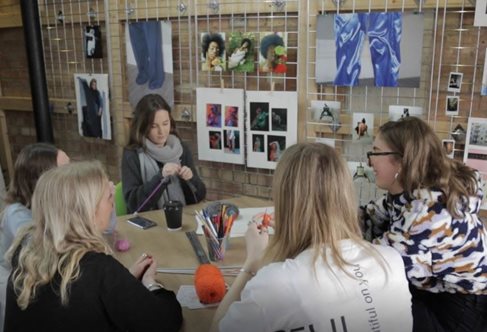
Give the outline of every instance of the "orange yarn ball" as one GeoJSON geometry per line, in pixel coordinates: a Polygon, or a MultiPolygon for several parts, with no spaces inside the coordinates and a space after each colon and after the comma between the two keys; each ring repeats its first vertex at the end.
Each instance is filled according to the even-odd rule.
{"type": "Polygon", "coordinates": [[[201,303],[206,304],[216,303],[221,301],[224,296],[226,291],[225,282],[222,274],[220,270],[217,266],[210,264],[203,264],[198,267],[195,273],[195,287],[197,295],[201,303]]]}

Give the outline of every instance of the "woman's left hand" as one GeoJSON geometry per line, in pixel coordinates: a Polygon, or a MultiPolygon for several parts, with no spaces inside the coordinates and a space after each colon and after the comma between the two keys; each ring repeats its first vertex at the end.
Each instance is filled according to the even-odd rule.
{"type": "Polygon", "coordinates": [[[183,179],[187,181],[188,180],[190,180],[193,176],[192,169],[186,166],[182,166],[179,172],[179,176],[183,179]]]}
{"type": "Polygon", "coordinates": [[[129,269],[130,273],[137,279],[141,279],[144,273],[151,264],[152,264],[153,260],[152,256],[145,253],[143,253],[129,269]]]}
{"type": "Polygon", "coordinates": [[[249,224],[249,225],[245,235],[247,256],[243,267],[248,270],[254,273],[260,268],[261,260],[263,256],[265,249],[268,245],[269,237],[267,228],[263,228],[259,230],[256,222],[252,221],[249,224]]]}

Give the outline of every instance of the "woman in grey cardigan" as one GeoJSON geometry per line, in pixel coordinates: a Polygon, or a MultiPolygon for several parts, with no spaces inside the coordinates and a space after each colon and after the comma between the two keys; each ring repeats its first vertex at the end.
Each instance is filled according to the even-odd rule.
{"type": "Polygon", "coordinates": [[[150,94],[143,97],[137,104],[131,125],[129,142],[124,151],[122,162],[122,184],[124,197],[129,213],[157,209],[161,209],[164,203],[169,200],[180,201],[185,205],[199,202],[205,198],[206,188],[195,168],[191,152],[188,146],[180,140],[175,129],[175,123],[170,114],[171,109],[164,99],[156,94],[150,94]]]}

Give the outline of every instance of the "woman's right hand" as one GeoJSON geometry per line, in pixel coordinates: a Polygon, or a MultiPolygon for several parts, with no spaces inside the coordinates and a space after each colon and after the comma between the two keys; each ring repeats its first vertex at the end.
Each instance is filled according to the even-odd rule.
{"type": "Polygon", "coordinates": [[[178,175],[180,171],[181,167],[179,164],[173,163],[166,163],[163,167],[162,172],[162,176],[165,177],[174,175],[178,175]]]}

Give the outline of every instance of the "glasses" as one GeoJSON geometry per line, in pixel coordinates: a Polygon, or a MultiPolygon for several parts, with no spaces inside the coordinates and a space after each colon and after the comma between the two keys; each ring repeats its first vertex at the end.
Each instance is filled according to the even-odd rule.
{"type": "Polygon", "coordinates": [[[393,155],[397,155],[402,156],[400,153],[396,152],[376,152],[370,151],[366,153],[368,161],[368,166],[370,167],[372,166],[370,161],[372,156],[378,156],[393,155]]]}

